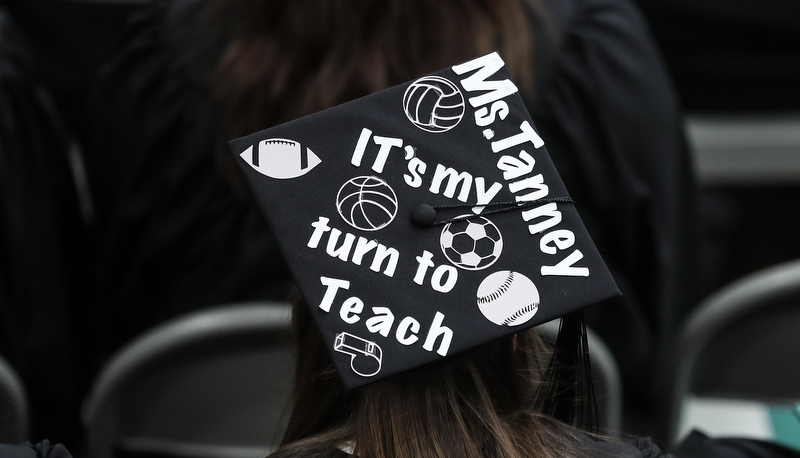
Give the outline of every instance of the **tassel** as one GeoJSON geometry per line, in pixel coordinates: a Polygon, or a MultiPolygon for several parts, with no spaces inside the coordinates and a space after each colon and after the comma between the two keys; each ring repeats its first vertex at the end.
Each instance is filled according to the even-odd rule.
{"type": "Polygon", "coordinates": [[[595,396],[589,356],[588,339],[582,309],[562,317],[560,328],[554,349],[545,377],[544,390],[539,398],[541,411],[565,423],[594,434],[599,431],[597,406],[595,396]]]}

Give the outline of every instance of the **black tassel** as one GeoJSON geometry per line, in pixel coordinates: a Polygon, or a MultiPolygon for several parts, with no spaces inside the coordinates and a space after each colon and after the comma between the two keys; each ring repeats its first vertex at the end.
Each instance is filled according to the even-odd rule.
{"type": "Polygon", "coordinates": [[[595,433],[599,431],[597,407],[593,384],[589,357],[588,338],[582,310],[563,316],[550,363],[546,372],[540,404],[542,411],[561,421],[585,431],[595,433]]]}

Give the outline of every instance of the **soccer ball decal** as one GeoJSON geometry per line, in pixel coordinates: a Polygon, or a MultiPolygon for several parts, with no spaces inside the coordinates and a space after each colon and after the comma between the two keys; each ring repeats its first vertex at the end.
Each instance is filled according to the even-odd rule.
{"type": "Polygon", "coordinates": [[[448,80],[438,76],[425,76],[412,83],[406,90],[403,97],[403,108],[409,120],[419,128],[428,132],[437,133],[445,132],[456,126],[464,116],[465,110],[465,104],[463,96],[457,86],[448,80]]]}
{"type": "Polygon", "coordinates": [[[356,229],[367,231],[376,231],[390,224],[396,216],[397,210],[397,197],[392,188],[382,179],[372,176],[361,176],[350,179],[342,186],[337,194],[336,203],[337,209],[343,220],[356,229]]]}
{"type": "Polygon", "coordinates": [[[453,265],[466,270],[479,270],[484,269],[494,264],[501,254],[503,246],[502,237],[497,227],[488,219],[478,216],[449,223],[444,227],[440,236],[440,243],[442,251],[447,258],[453,265]]]}

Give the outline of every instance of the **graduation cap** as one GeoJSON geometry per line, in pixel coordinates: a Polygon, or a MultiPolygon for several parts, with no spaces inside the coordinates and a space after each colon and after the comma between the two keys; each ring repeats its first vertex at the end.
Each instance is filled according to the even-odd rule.
{"type": "Polygon", "coordinates": [[[345,388],[350,389],[451,356],[478,345],[554,319],[620,293],[580,219],[500,55],[492,53],[418,79],[230,142],[231,147],[267,218],[296,281],[327,344],[345,388]]]}

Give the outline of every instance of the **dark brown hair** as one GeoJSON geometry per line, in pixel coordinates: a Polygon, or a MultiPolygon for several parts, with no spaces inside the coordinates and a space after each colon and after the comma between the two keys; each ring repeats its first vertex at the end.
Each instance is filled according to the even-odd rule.
{"type": "Polygon", "coordinates": [[[354,456],[374,458],[461,457],[467,458],[520,457],[556,457],[577,456],[580,445],[574,430],[540,413],[542,380],[551,355],[533,329],[485,344],[455,357],[443,365],[393,376],[346,393],[336,374],[327,347],[304,302],[296,299],[293,312],[293,325],[297,347],[296,381],[292,399],[292,413],[280,448],[272,457],[328,457],[333,449],[349,444],[354,446],[354,456]]]}
{"type": "Polygon", "coordinates": [[[498,49],[522,89],[532,89],[533,34],[528,20],[544,15],[536,0],[211,0],[204,10],[206,19],[211,25],[206,32],[225,44],[211,77],[215,110],[223,120],[222,136],[226,141],[351,100],[498,49]]]}

